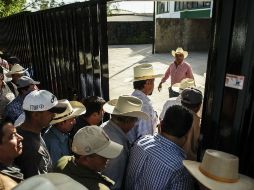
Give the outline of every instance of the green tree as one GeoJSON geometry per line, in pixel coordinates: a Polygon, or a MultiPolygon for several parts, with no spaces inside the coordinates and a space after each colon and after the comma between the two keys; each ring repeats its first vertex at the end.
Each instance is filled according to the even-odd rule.
{"type": "Polygon", "coordinates": [[[0,0],[0,17],[3,17],[11,15],[22,11],[24,6],[25,6],[26,0],[0,0]]]}

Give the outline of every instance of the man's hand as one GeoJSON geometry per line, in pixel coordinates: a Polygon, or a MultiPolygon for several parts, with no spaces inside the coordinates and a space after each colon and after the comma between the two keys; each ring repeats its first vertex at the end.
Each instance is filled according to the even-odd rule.
{"type": "Polygon", "coordinates": [[[162,88],[162,82],[160,82],[158,86],[158,91],[160,92],[162,88]]]}

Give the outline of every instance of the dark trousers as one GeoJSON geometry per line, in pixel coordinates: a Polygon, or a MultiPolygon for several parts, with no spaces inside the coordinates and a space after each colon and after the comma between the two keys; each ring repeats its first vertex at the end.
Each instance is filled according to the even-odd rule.
{"type": "Polygon", "coordinates": [[[168,88],[169,92],[169,98],[175,97],[179,96],[179,93],[174,91],[173,91],[171,87],[168,88]]]}

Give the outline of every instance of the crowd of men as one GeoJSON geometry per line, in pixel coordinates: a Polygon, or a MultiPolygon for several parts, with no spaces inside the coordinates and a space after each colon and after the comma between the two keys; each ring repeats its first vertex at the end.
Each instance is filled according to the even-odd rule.
{"type": "Polygon", "coordinates": [[[65,99],[60,100],[52,93],[43,89],[39,89],[40,82],[32,79],[26,69],[22,67],[19,59],[12,57],[8,60],[0,59],[0,154],[0,189],[33,190],[37,188],[52,189],[78,189],[104,190],[108,189],[121,190],[193,190],[198,189],[225,190],[229,189],[254,190],[254,180],[238,173],[238,158],[230,154],[215,150],[206,150],[201,163],[196,161],[200,129],[201,117],[199,113],[202,107],[203,95],[201,91],[196,88],[191,66],[184,60],[189,54],[181,48],[177,48],[172,54],[175,58],[175,62],[171,63],[164,76],[155,72],[153,65],[144,63],[134,67],[133,90],[132,95],[122,95],[106,102],[103,98],[95,96],[85,98],[83,101],[73,101],[65,99]],[[154,82],[156,78],[162,77],[158,90],[162,89],[162,84],[171,76],[171,85],[169,89],[170,97],[166,102],[159,117],[153,107],[149,97],[154,93],[154,82]],[[105,111],[111,118],[107,121],[102,121],[105,111]]]}

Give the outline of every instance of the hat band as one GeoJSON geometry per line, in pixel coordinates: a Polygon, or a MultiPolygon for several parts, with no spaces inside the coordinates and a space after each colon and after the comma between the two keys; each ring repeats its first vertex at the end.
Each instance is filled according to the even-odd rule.
{"type": "Polygon", "coordinates": [[[230,179],[217,176],[214,175],[206,171],[199,166],[199,169],[201,172],[202,173],[207,177],[217,181],[228,183],[234,183],[238,182],[239,179],[230,179]]]}
{"type": "Polygon", "coordinates": [[[71,112],[67,114],[57,118],[52,119],[54,120],[58,120],[66,117],[71,115],[73,113],[73,109],[71,112]]]}
{"type": "Polygon", "coordinates": [[[144,76],[138,77],[134,77],[134,80],[145,80],[153,78],[155,78],[155,75],[151,75],[149,76],[144,76]]]}

